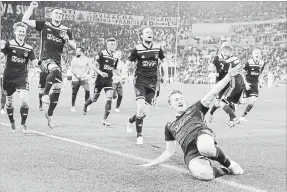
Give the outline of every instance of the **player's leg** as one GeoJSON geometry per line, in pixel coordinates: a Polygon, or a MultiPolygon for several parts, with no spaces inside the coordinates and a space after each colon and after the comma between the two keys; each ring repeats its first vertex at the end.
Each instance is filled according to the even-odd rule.
{"type": "Polygon", "coordinates": [[[84,105],[83,112],[84,116],[85,115],[87,114],[88,106],[97,101],[100,95],[100,93],[103,88],[103,84],[99,78],[100,77],[97,77],[95,83],[94,92],[92,96],[88,99],[87,100],[84,105]]]}
{"type": "Polygon", "coordinates": [[[39,110],[42,111],[43,109],[42,103],[42,99],[44,92],[45,85],[46,83],[46,79],[48,75],[48,73],[42,72],[40,74],[39,83],[38,88],[39,86],[39,110]]]}
{"type": "Polygon", "coordinates": [[[5,109],[4,111],[6,101],[6,97],[4,93],[3,84],[3,79],[1,76],[0,80],[1,92],[1,114],[6,114],[5,109]]]}
{"type": "Polygon", "coordinates": [[[21,119],[21,128],[24,134],[25,133],[27,132],[26,120],[28,116],[29,109],[28,100],[28,94],[29,94],[28,90],[22,89],[20,90],[19,91],[20,101],[21,105],[20,109],[21,119]]]}
{"type": "MultiPolygon", "coordinates": [[[[81,84],[85,92],[85,97],[84,95],[85,99],[85,103],[90,97],[90,88],[89,81],[87,80],[83,81],[82,80],[81,84]]],[[[87,111],[90,111],[90,109],[91,108],[87,107],[87,111]]]]}
{"type": "Polygon", "coordinates": [[[119,108],[121,104],[123,96],[123,88],[121,83],[119,82],[116,88],[116,92],[118,96],[117,95],[116,107],[115,111],[118,112],[120,112],[119,108]]]}
{"type": "Polygon", "coordinates": [[[105,87],[104,90],[106,95],[106,99],[105,110],[104,117],[101,123],[102,123],[102,125],[108,126],[112,125],[111,124],[107,119],[110,113],[112,105],[113,91],[113,90],[112,86],[108,87],[105,87]]]}
{"type": "Polygon", "coordinates": [[[72,93],[71,108],[71,112],[76,112],[75,105],[75,103],[78,91],[79,91],[80,86],[80,82],[78,81],[72,81],[71,84],[72,89],[72,93]]]}
{"type": "Polygon", "coordinates": [[[6,110],[9,120],[11,124],[12,132],[16,132],[16,127],[14,117],[14,94],[16,90],[16,87],[14,83],[8,82],[3,82],[3,90],[6,97],[6,110]]]}
{"type": "Polygon", "coordinates": [[[55,126],[53,120],[52,122],[52,117],[54,113],[54,111],[58,103],[58,102],[62,87],[62,84],[60,83],[54,83],[54,84],[51,91],[50,98],[50,102],[48,110],[45,114],[46,117],[48,121],[48,125],[52,130],[54,127],[55,126]]]}
{"type": "Polygon", "coordinates": [[[252,85],[251,83],[251,87],[250,91],[248,91],[249,102],[245,109],[244,113],[240,119],[240,121],[246,121],[245,117],[250,111],[253,107],[256,101],[259,94],[258,84],[254,84],[252,85]]]}
{"type": "Polygon", "coordinates": [[[43,102],[49,104],[51,99],[49,99],[49,93],[54,83],[62,83],[62,73],[60,68],[55,62],[50,60],[46,60],[46,61],[41,62],[48,67],[47,68],[49,71],[49,73],[46,79],[46,83],[43,96],[42,99],[43,102]]]}

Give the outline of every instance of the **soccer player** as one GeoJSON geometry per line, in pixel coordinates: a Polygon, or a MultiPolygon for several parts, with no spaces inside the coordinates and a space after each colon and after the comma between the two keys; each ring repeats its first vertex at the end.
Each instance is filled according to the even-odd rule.
{"type": "Polygon", "coordinates": [[[49,73],[46,80],[46,83],[42,99],[43,103],[49,104],[48,110],[45,114],[48,121],[48,126],[52,129],[55,127],[54,123],[52,120],[52,116],[55,109],[57,105],[61,91],[62,83],[61,54],[62,56],[64,46],[67,42],[72,49],[76,49],[76,44],[73,39],[71,30],[61,24],[63,14],[62,9],[58,8],[53,8],[51,11],[51,22],[46,21],[42,21],[30,20],[32,14],[34,9],[39,6],[37,2],[31,2],[30,6],[24,14],[22,20],[23,22],[41,32],[41,48],[40,52],[41,62],[40,68],[43,69],[48,70],[49,73]],[[52,88],[51,94],[49,93],[52,88]]]}
{"type": "Polygon", "coordinates": [[[259,85],[260,87],[262,82],[263,84],[263,77],[262,73],[264,69],[265,65],[264,61],[260,59],[261,57],[261,50],[259,49],[254,49],[252,52],[253,59],[249,59],[245,65],[243,69],[245,70],[245,77],[247,82],[245,85],[245,89],[246,97],[249,98],[249,103],[246,108],[241,118],[240,116],[240,121],[246,121],[246,120],[245,116],[249,113],[255,103],[257,98],[259,94],[259,85]]]}
{"type": "MultiPolygon", "coordinates": [[[[133,48],[127,61],[126,66],[127,67],[133,63],[135,63],[136,67],[134,81],[135,94],[136,96],[137,109],[136,113],[132,117],[128,119],[128,124],[126,128],[126,133],[131,133],[134,121],[136,125],[137,137],[137,144],[142,145],[143,143],[142,129],[143,125],[143,120],[145,116],[145,106],[146,104],[150,106],[155,95],[156,90],[157,78],[157,74],[159,62],[159,58],[163,63],[163,67],[167,66],[165,57],[160,45],[153,42],[153,32],[151,28],[144,26],[139,31],[139,37],[142,43],[137,45],[133,48]]],[[[168,74],[166,69],[165,74],[168,74]]]]}
{"type": "MultiPolygon", "coordinates": [[[[3,77],[4,67],[6,60],[6,58],[4,54],[3,54],[0,59],[0,78],[1,94],[1,114],[4,114],[2,115],[6,114],[5,110],[6,96],[4,95],[3,86],[3,77]]],[[[0,44],[1,47],[5,45],[5,41],[3,39],[2,41],[1,39],[0,44]]]]}
{"type": "Polygon", "coordinates": [[[89,75],[90,69],[89,58],[84,55],[85,50],[84,49],[83,47],[77,47],[76,52],[76,56],[72,59],[71,63],[72,83],[71,81],[72,89],[72,101],[71,112],[76,112],[75,103],[78,91],[81,85],[84,88],[85,92],[85,102],[89,99],[90,95],[90,91],[89,84],[88,79],[89,81],[89,75]]]}
{"type": "Polygon", "coordinates": [[[113,72],[113,99],[117,99],[115,111],[118,112],[120,112],[119,108],[121,104],[123,96],[123,88],[122,84],[124,83],[125,78],[123,73],[124,63],[121,59],[122,57],[122,53],[119,51],[117,51],[115,55],[116,58],[118,58],[117,70],[116,68],[113,72]]]}
{"type": "Polygon", "coordinates": [[[239,65],[234,68],[229,70],[227,75],[212,88],[210,92],[205,95],[202,99],[191,106],[187,108],[182,93],[178,90],[172,91],[168,98],[169,106],[174,110],[176,119],[166,124],[165,129],[166,150],[156,159],[148,163],[140,166],[146,167],[153,166],[168,160],[175,152],[177,141],[184,152],[184,160],[190,172],[196,179],[208,181],[228,173],[236,175],[239,174],[243,174],[243,169],[236,163],[226,156],[221,148],[217,145],[213,131],[207,127],[204,118],[210,106],[217,95],[228,83],[235,75],[239,73],[240,65],[239,65]],[[221,168],[213,167],[209,161],[212,160],[219,162],[223,167],[221,168]]]}
{"type": "Polygon", "coordinates": [[[107,126],[111,126],[111,124],[107,119],[110,113],[113,95],[113,70],[118,68],[117,67],[118,60],[115,56],[115,54],[117,46],[116,39],[114,38],[110,38],[106,40],[106,50],[100,51],[97,57],[96,58],[96,68],[92,68],[97,72],[98,75],[95,82],[94,93],[92,97],[91,97],[85,102],[83,110],[83,114],[86,115],[87,113],[87,107],[94,102],[96,102],[98,99],[103,88],[106,94],[106,101],[104,117],[101,123],[102,125],[107,126]]]}
{"type": "Polygon", "coordinates": [[[7,112],[11,125],[12,131],[15,132],[16,128],[14,117],[14,94],[17,90],[19,92],[21,105],[20,111],[21,117],[21,128],[24,133],[28,132],[27,131],[26,121],[28,114],[29,109],[28,100],[28,92],[29,88],[28,75],[28,62],[31,61],[33,66],[37,66],[37,61],[35,57],[34,51],[30,45],[26,44],[24,40],[26,36],[27,26],[21,22],[13,24],[15,39],[6,42],[6,43],[1,49],[1,59],[3,56],[3,54],[6,55],[6,68],[4,69],[3,80],[3,90],[6,97],[6,108],[7,112]]]}

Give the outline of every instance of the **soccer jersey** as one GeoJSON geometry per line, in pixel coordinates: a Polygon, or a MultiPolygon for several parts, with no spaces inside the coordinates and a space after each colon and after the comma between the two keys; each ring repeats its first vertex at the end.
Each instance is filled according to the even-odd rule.
{"type": "Polygon", "coordinates": [[[41,38],[40,55],[41,59],[51,59],[56,62],[56,64],[60,66],[61,64],[61,54],[63,53],[63,49],[65,44],[64,36],[66,33],[71,41],[73,38],[71,30],[69,28],[62,25],[56,26],[51,23],[47,21],[36,21],[36,29],[41,32],[41,38]]]}
{"type": "Polygon", "coordinates": [[[135,76],[137,76],[149,78],[155,78],[157,77],[157,73],[159,62],[158,58],[159,59],[161,60],[165,58],[163,51],[160,46],[159,44],[154,44],[149,48],[147,48],[144,44],[140,44],[135,46],[135,47],[131,52],[129,57],[128,60],[132,62],[136,62],[136,65],[135,76]]]}
{"type": "MultiPolygon", "coordinates": [[[[114,57],[106,50],[100,52],[99,53],[96,58],[97,63],[98,61],[99,66],[99,70],[108,74],[108,77],[104,79],[106,79],[109,80],[113,78],[113,70],[116,69],[117,69],[118,59],[114,57]]],[[[99,77],[101,77],[100,75],[99,77]]]]}
{"type": "Polygon", "coordinates": [[[28,76],[28,64],[29,60],[32,61],[35,59],[35,55],[33,49],[32,51],[32,46],[29,45],[25,43],[21,46],[15,39],[6,42],[5,47],[0,51],[6,55],[6,67],[4,71],[3,78],[4,82],[15,82],[15,83],[28,81],[27,80],[28,76]]]}
{"type": "Polygon", "coordinates": [[[179,116],[173,121],[167,124],[165,128],[165,140],[167,141],[171,141],[176,140],[180,145],[184,153],[185,153],[189,144],[196,138],[197,134],[197,132],[203,129],[208,129],[206,124],[204,120],[204,117],[207,112],[209,108],[206,107],[202,105],[201,101],[199,101],[194,104],[188,108],[179,116]]]}
{"type": "Polygon", "coordinates": [[[72,80],[73,81],[79,81],[79,78],[83,78],[83,75],[87,74],[90,69],[89,64],[90,61],[89,58],[83,55],[79,57],[77,57],[77,56],[72,59],[71,64],[72,80]]]}
{"type": "Polygon", "coordinates": [[[262,60],[260,60],[257,62],[252,59],[248,60],[244,67],[244,69],[246,73],[246,78],[247,82],[256,84],[257,83],[259,82],[259,76],[263,70],[265,65],[264,61],[262,60]]]}

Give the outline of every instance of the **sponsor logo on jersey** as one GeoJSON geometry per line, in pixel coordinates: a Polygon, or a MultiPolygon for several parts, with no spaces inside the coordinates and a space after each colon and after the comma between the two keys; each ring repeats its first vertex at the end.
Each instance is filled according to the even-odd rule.
{"type": "Polygon", "coordinates": [[[158,63],[155,61],[143,61],[142,64],[144,67],[152,67],[156,65],[158,63]]]}
{"type": "Polygon", "coordinates": [[[68,34],[64,32],[61,32],[60,35],[62,38],[68,34]]]}
{"type": "Polygon", "coordinates": [[[17,57],[18,56],[12,56],[11,60],[13,61],[11,62],[24,63],[26,62],[26,59],[17,57]]]}
{"type": "Polygon", "coordinates": [[[180,129],[185,123],[187,121],[192,118],[190,117],[192,116],[188,116],[184,118],[174,129],[177,133],[180,129]]]}
{"type": "Polygon", "coordinates": [[[252,71],[251,74],[251,75],[255,75],[256,76],[260,74],[261,73],[252,71]]]}
{"type": "Polygon", "coordinates": [[[53,35],[51,34],[47,34],[47,39],[50,40],[54,41],[55,42],[61,43],[63,41],[61,39],[57,38],[53,35]]]}
{"type": "Polygon", "coordinates": [[[113,69],[114,68],[108,65],[104,65],[104,69],[107,70],[112,71],[113,69]]]}

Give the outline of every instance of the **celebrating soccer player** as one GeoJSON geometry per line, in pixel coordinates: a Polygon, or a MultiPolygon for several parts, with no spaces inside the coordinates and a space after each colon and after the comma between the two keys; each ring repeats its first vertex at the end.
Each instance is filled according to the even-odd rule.
{"type": "Polygon", "coordinates": [[[153,99],[155,95],[157,82],[159,59],[162,61],[164,66],[167,66],[165,57],[160,45],[153,42],[153,32],[151,28],[144,26],[139,31],[139,37],[142,43],[137,45],[133,48],[127,61],[126,66],[128,66],[135,62],[136,66],[134,81],[134,85],[136,98],[137,108],[136,114],[129,118],[128,123],[126,130],[127,133],[131,133],[134,121],[136,125],[137,137],[137,144],[142,145],[143,143],[142,130],[143,124],[143,120],[145,117],[145,108],[144,110],[146,104],[151,105],[153,99]]]}
{"type": "Polygon", "coordinates": [[[41,32],[41,48],[40,52],[41,62],[40,68],[44,70],[47,70],[49,73],[46,80],[46,83],[42,99],[43,103],[49,104],[48,110],[45,114],[48,121],[48,124],[51,129],[54,128],[54,123],[51,118],[56,107],[58,102],[61,90],[62,84],[62,76],[61,61],[61,57],[65,43],[68,43],[71,48],[76,49],[76,44],[73,39],[71,30],[61,24],[63,14],[61,8],[53,8],[51,11],[51,22],[45,21],[41,21],[29,20],[32,14],[34,9],[39,6],[37,2],[31,2],[29,7],[23,16],[23,22],[41,32]],[[52,93],[48,94],[52,88],[52,93]]]}
{"type": "Polygon", "coordinates": [[[28,114],[29,109],[28,100],[28,92],[29,88],[28,75],[28,62],[31,61],[33,66],[37,66],[37,61],[33,50],[31,46],[25,43],[25,39],[26,35],[27,27],[24,23],[18,22],[13,25],[14,31],[15,39],[6,42],[6,43],[1,49],[1,59],[3,56],[3,54],[6,55],[6,68],[4,69],[3,80],[3,90],[6,97],[6,108],[7,112],[11,125],[12,131],[15,132],[16,128],[14,117],[14,98],[13,94],[17,91],[19,92],[21,104],[20,112],[21,116],[21,129],[25,134],[27,130],[26,121],[28,114]]]}
{"type": "Polygon", "coordinates": [[[253,59],[248,60],[243,69],[245,70],[245,76],[246,80],[245,89],[246,98],[249,98],[249,103],[246,108],[241,118],[240,116],[240,121],[246,121],[245,117],[252,108],[255,103],[257,98],[259,94],[259,85],[260,87],[262,82],[263,84],[263,76],[261,76],[262,73],[264,69],[265,65],[264,61],[260,59],[261,57],[261,53],[260,49],[254,49],[252,52],[253,59]]]}
{"type": "Polygon", "coordinates": [[[240,65],[237,65],[235,68],[229,69],[228,74],[212,88],[213,89],[199,101],[187,108],[182,93],[178,90],[173,91],[169,96],[168,99],[169,106],[174,110],[176,118],[165,126],[165,130],[166,150],[156,159],[146,164],[142,165],[144,167],[154,166],[167,160],[175,153],[176,145],[176,141],[179,143],[184,153],[184,159],[188,169],[195,178],[202,180],[211,180],[227,173],[236,175],[239,174],[243,174],[243,169],[236,163],[226,156],[221,148],[216,144],[214,132],[208,127],[204,120],[204,118],[210,106],[217,95],[228,83],[233,77],[239,73],[240,65]],[[213,167],[209,161],[213,160],[218,162],[224,167],[220,168],[213,167]]]}
{"type": "Polygon", "coordinates": [[[84,105],[83,112],[84,115],[88,114],[87,113],[87,107],[94,102],[96,102],[98,99],[103,88],[106,94],[106,101],[104,117],[101,123],[106,126],[111,126],[111,124],[107,119],[110,113],[113,95],[113,70],[118,68],[117,67],[118,60],[115,56],[115,52],[117,47],[116,39],[114,38],[110,38],[106,40],[106,50],[101,51],[96,58],[96,66],[97,67],[93,68],[97,73],[98,75],[95,82],[94,93],[92,97],[88,99],[84,105]]]}
{"type": "Polygon", "coordinates": [[[88,83],[89,78],[90,66],[89,62],[90,62],[89,58],[84,55],[85,50],[81,47],[77,47],[76,52],[76,56],[72,59],[71,63],[72,83],[71,81],[72,89],[72,101],[71,112],[75,112],[76,111],[75,104],[76,99],[80,86],[82,86],[84,88],[85,92],[85,101],[89,100],[90,94],[89,81],[88,83]]]}
{"type": "Polygon", "coordinates": [[[115,111],[118,112],[120,112],[119,108],[121,104],[123,96],[123,88],[122,83],[124,83],[125,79],[124,70],[123,72],[124,64],[122,60],[121,61],[122,53],[119,51],[117,51],[115,55],[116,59],[117,57],[118,59],[117,69],[114,70],[113,77],[113,99],[117,99],[116,103],[116,107],[115,111]]]}

